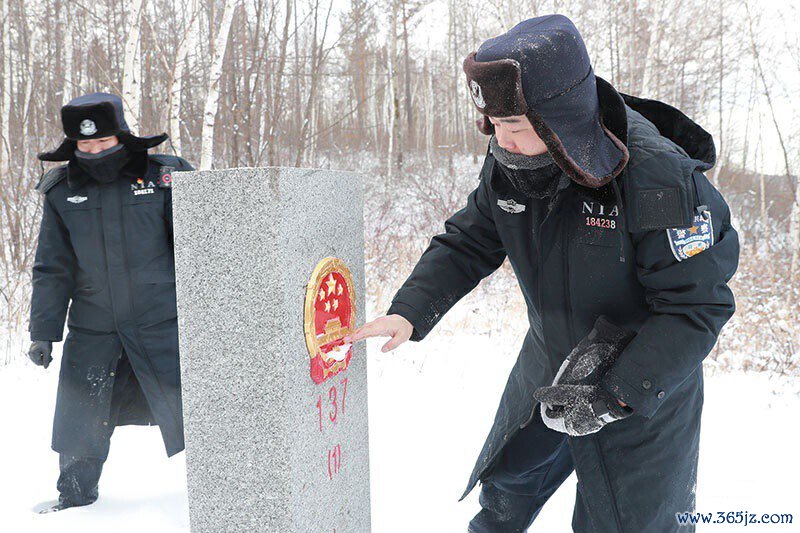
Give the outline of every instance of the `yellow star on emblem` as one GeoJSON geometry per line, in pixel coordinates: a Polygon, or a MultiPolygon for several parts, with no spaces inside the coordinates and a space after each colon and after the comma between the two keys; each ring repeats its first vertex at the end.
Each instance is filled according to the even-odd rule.
{"type": "Polygon", "coordinates": [[[338,299],[334,299],[333,301],[333,305],[332,307],[335,312],[338,308],[338,299]]]}
{"type": "Polygon", "coordinates": [[[342,295],[343,291],[343,287],[340,283],[338,286],[336,294],[338,295],[342,295]]]}
{"type": "Polygon", "coordinates": [[[330,301],[326,301],[325,304],[325,308],[324,306],[325,312],[330,312],[331,308],[330,301]]]}
{"type": "Polygon", "coordinates": [[[326,282],[327,288],[328,286],[327,295],[331,295],[332,294],[334,290],[336,285],[336,282],[331,272],[326,282]]]}
{"type": "Polygon", "coordinates": [[[323,301],[325,297],[325,293],[324,289],[320,288],[320,290],[318,294],[320,302],[322,299],[323,301]]]}
{"type": "Polygon", "coordinates": [[[691,234],[696,234],[698,229],[698,227],[697,226],[693,226],[689,228],[690,235],[691,234]]]}

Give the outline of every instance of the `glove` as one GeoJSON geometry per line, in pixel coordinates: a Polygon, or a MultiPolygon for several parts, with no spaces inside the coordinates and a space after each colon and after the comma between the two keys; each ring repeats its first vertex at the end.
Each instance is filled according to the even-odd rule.
{"type": "Polygon", "coordinates": [[[47,368],[52,360],[51,352],[52,352],[52,341],[33,341],[29,349],[28,354],[29,357],[34,364],[47,368]]]}
{"type": "Polygon", "coordinates": [[[561,408],[555,411],[555,416],[551,416],[543,407],[542,418],[545,424],[552,429],[573,436],[582,436],[597,432],[607,424],[631,416],[633,410],[629,407],[624,407],[619,404],[616,398],[600,386],[594,385],[555,385],[557,386],[541,387],[535,391],[534,397],[544,405],[548,404],[561,408]]]}
{"type": "Polygon", "coordinates": [[[611,393],[599,386],[600,380],[634,336],[635,333],[616,327],[605,316],[599,316],[589,333],[570,353],[560,367],[553,382],[550,387],[541,387],[534,393],[534,397],[541,402],[541,410],[542,418],[546,425],[552,429],[575,436],[596,432],[607,423],[631,416],[633,409],[621,406],[611,393]]]}

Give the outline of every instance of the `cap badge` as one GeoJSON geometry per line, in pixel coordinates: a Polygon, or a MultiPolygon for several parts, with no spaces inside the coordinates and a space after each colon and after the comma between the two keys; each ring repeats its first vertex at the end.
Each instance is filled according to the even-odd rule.
{"type": "Polygon", "coordinates": [[[85,136],[89,136],[94,134],[97,132],[97,128],[95,122],[89,119],[84,119],[80,124],[80,133],[85,136]]]}
{"type": "Polygon", "coordinates": [[[486,107],[486,103],[483,97],[481,88],[479,84],[474,80],[470,80],[470,85],[471,95],[474,102],[476,106],[482,109],[486,107]]]}

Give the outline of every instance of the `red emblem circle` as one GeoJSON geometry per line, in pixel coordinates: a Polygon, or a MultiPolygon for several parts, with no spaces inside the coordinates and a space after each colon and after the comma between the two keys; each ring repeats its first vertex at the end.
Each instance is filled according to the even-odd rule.
{"type": "Polygon", "coordinates": [[[354,283],[350,271],[342,260],[334,257],[326,257],[319,262],[312,273],[307,287],[305,303],[305,337],[310,359],[310,374],[313,381],[319,383],[345,370],[348,366],[352,356],[352,345],[344,343],[343,337],[355,330],[356,313],[354,283]]]}

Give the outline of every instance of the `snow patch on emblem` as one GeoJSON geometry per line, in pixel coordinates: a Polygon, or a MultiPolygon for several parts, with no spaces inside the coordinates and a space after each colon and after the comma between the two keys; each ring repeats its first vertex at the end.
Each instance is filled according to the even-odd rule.
{"type": "Polygon", "coordinates": [[[89,119],[84,119],[80,124],[80,133],[85,136],[89,136],[94,134],[97,132],[97,128],[95,122],[89,119]]]}
{"type": "Polygon", "coordinates": [[[698,254],[711,247],[714,243],[714,236],[712,220],[710,210],[705,210],[700,214],[695,214],[692,226],[688,228],[676,228],[666,229],[668,239],[671,251],[678,261],[684,260],[698,254]]]}
{"type": "Polygon", "coordinates": [[[470,80],[470,89],[472,98],[476,106],[482,109],[486,107],[486,103],[484,99],[482,94],[482,90],[479,84],[474,80],[470,80]]]}

